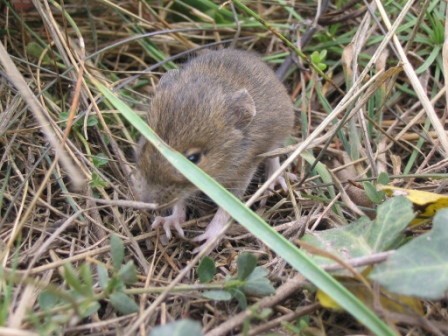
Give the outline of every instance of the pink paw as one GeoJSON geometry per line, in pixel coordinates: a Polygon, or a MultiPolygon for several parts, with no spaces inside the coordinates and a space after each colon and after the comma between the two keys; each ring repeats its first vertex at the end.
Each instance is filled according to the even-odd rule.
{"type": "MultiPolygon", "coordinates": [[[[195,254],[196,254],[202,251],[205,247],[205,246],[217,235],[213,233],[213,234],[208,231],[207,231],[202,234],[193,238],[192,241],[197,242],[204,241],[201,245],[195,248],[192,253],[195,254]]],[[[217,247],[220,241],[221,240],[217,240],[213,245],[211,249],[213,249],[217,247]]]]}
{"type": "MultiPolygon", "coordinates": [[[[279,157],[275,158],[270,158],[266,160],[266,164],[265,168],[266,174],[266,180],[268,180],[280,167],[279,157]]],[[[265,191],[264,195],[270,196],[273,194],[272,190],[278,185],[280,185],[282,189],[286,192],[288,189],[286,181],[282,174],[276,178],[274,182],[269,185],[269,189],[265,191]]],[[[296,175],[288,172],[286,174],[288,181],[297,181],[298,179],[296,175]]],[[[263,206],[267,203],[267,198],[260,201],[260,205],[263,206]]]]}
{"type": "Polygon", "coordinates": [[[185,222],[186,216],[185,212],[186,208],[184,202],[182,201],[174,205],[172,215],[164,217],[158,215],[154,220],[151,226],[152,228],[157,229],[161,225],[162,225],[166,235],[169,240],[172,237],[171,228],[175,228],[181,237],[184,237],[184,232],[182,228],[181,229],[181,224],[185,222]]]}
{"type": "MultiPolygon", "coordinates": [[[[274,188],[278,185],[280,185],[282,189],[282,190],[286,192],[288,189],[287,184],[285,178],[281,175],[279,176],[278,176],[274,182],[269,185],[269,189],[271,189],[266,191],[266,193],[270,193],[268,194],[271,195],[273,194],[271,190],[274,190],[274,188]]],[[[288,181],[297,181],[298,179],[296,175],[288,172],[286,173],[288,181]]]]}
{"type": "MultiPolygon", "coordinates": [[[[192,253],[194,254],[198,253],[203,250],[206,245],[215,238],[228,221],[229,221],[230,217],[222,208],[218,208],[217,212],[210,223],[207,227],[206,231],[202,234],[192,239],[194,242],[206,240],[203,244],[195,248],[192,253]]],[[[212,248],[217,247],[221,239],[219,239],[214,243],[212,248]]]]}
{"type": "Polygon", "coordinates": [[[185,220],[172,215],[164,217],[160,216],[156,217],[151,226],[152,228],[156,229],[161,225],[162,225],[166,235],[168,239],[171,239],[172,235],[171,230],[171,228],[175,228],[178,233],[183,237],[184,237],[184,232],[182,228],[181,229],[181,225],[185,220]]]}

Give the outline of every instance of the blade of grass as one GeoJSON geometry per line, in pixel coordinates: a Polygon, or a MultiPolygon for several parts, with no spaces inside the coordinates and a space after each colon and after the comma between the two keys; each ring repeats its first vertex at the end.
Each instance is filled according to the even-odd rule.
{"type": "Polygon", "coordinates": [[[228,212],[231,216],[284,259],[324,292],[335,300],[338,304],[349,312],[374,333],[378,335],[395,335],[393,331],[380,319],[360,301],[338,282],[314,263],[307,255],[279,234],[256,214],[234,196],[179,153],[174,151],[163,142],[152,129],[151,129],[129,108],[105,87],[92,77],[92,82],[101,92],[143,136],[147,138],[167,160],[194,184],[220,206],[228,212]]]}

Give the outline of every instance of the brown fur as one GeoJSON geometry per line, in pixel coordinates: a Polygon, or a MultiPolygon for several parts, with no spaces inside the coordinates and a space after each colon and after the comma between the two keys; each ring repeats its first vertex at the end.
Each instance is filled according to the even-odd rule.
{"type": "MultiPolygon", "coordinates": [[[[161,80],[156,90],[148,117],[148,124],[169,146],[181,153],[188,154],[193,150],[202,152],[202,159],[197,165],[240,198],[241,197],[261,160],[258,155],[279,147],[286,139],[292,130],[294,117],[293,106],[284,86],[276,77],[273,71],[254,54],[240,50],[225,49],[218,51],[211,51],[193,59],[181,69],[168,72],[161,80]]],[[[195,194],[197,189],[171,165],[162,156],[149,142],[142,138],[136,152],[137,164],[136,186],[142,201],[164,204],[176,198],[187,199],[195,194]]]]}

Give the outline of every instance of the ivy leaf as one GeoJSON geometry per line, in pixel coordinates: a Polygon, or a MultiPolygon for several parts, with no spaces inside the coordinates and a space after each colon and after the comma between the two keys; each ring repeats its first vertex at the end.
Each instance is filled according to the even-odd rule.
{"type": "Polygon", "coordinates": [[[445,229],[448,222],[448,209],[443,209],[438,211],[434,218],[432,230],[415,238],[400,248],[382,264],[377,266],[370,275],[371,278],[376,280],[389,291],[393,293],[425,299],[432,300],[438,300],[443,298],[448,290],[448,231],[445,229]]]}

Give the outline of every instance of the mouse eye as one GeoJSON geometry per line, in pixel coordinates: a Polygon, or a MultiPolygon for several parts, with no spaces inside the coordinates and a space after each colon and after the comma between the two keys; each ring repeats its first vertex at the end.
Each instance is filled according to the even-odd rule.
{"type": "Polygon", "coordinates": [[[194,147],[196,148],[191,148],[183,153],[186,158],[194,164],[199,164],[202,160],[205,153],[202,148],[194,147]]]}
{"type": "Polygon", "coordinates": [[[201,153],[197,152],[198,153],[193,153],[191,154],[186,156],[188,160],[195,164],[198,164],[201,160],[202,156],[201,153]]]}

